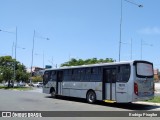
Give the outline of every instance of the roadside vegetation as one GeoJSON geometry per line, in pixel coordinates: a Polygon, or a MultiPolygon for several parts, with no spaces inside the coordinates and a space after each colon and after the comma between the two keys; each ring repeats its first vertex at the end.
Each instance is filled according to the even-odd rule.
{"type": "Polygon", "coordinates": [[[61,64],[61,67],[66,66],[72,66],[85,65],[93,64],[100,63],[105,63],[114,62],[116,61],[111,58],[101,59],[93,58],[84,60],[82,59],[78,59],[72,58],[72,59],[66,62],[61,64]]]}
{"type": "Polygon", "coordinates": [[[36,75],[31,77],[32,81],[32,82],[36,83],[37,82],[42,82],[43,80],[42,76],[38,75],[39,76],[36,75]]]}
{"type": "Polygon", "coordinates": [[[154,99],[145,101],[146,102],[159,103],[160,103],[160,96],[155,96],[154,99]]]}
{"type": "MultiPolygon", "coordinates": [[[[1,56],[0,59],[0,84],[2,81],[9,82],[10,85],[10,82],[14,80],[14,79],[16,79],[16,82],[21,82],[19,81],[26,82],[27,82],[29,78],[29,75],[31,74],[27,73],[27,69],[26,68],[23,64],[18,61],[17,61],[10,56],[1,56]],[[14,71],[16,74],[15,78],[14,77],[14,71]]],[[[9,85],[8,87],[10,87],[9,85]]]]}

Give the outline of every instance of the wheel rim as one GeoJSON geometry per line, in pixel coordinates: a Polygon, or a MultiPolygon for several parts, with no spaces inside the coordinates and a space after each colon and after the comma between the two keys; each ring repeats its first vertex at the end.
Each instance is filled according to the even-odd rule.
{"type": "Polygon", "coordinates": [[[91,104],[92,103],[95,101],[95,94],[92,92],[91,91],[88,95],[88,100],[91,104]]]}
{"type": "Polygon", "coordinates": [[[54,97],[55,95],[55,91],[52,91],[51,96],[54,97]]]}

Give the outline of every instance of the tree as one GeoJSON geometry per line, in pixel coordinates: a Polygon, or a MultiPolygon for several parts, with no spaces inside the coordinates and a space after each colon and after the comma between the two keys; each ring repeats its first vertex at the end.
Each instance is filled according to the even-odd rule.
{"type": "Polygon", "coordinates": [[[95,58],[83,60],[82,59],[78,59],[78,60],[74,58],[71,59],[71,60],[61,64],[61,67],[66,66],[72,66],[85,65],[91,64],[102,63],[114,62],[116,60],[111,59],[113,58],[99,59],[95,58]]]}
{"type": "Polygon", "coordinates": [[[0,57],[0,72],[1,76],[0,79],[1,83],[3,80],[6,81],[13,79],[13,75],[14,61],[11,57],[12,56],[3,56],[5,57],[0,57]]]}
{"type": "Polygon", "coordinates": [[[40,76],[33,76],[32,78],[32,82],[42,82],[43,80],[42,76],[38,75],[40,76]]]}
{"type": "Polygon", "coordinates": [[[4,81],[7,82],[7,80],[10,84],[10,80],[13,80],[14,78],[14,64],[15,66],[16,78],[15,78],[17,82],[22,81],[26,82],[28,80],[29,76],[29,75],[26,70],[26,67],[18,61],[17,61],[10,56],[3,56],[1,57],[0,58],[0,82],[4,81]]]}

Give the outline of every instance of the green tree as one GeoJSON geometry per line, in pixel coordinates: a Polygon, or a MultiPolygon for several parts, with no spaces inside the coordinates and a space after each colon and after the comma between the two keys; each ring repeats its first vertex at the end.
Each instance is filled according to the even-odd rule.
{"type": "Polygon", "coordinates": [[[0,82],[4,81],[6,82],[8,82],[6,81],[11,82],[9,81],[14,79],[13,74],[14,76],[14,64],[15,66],[16,78],[15,78],[17,82],[22,81],[20,80],[24,81],[27,81],[29,77],[29,75],[26,70],[26,67],[18,61],[14,61],[16,60],[14,59],[10,56],[4,56],[0,57],[0,82]]]}
{"type": "Polygon", "coordinates": [[[10,57],[12,56],[3,56],[5,57],[0,57],[0,75],[1,73],[0,81],[2,82],[3,81],[7,81],[13,79],[13,74],[14,64],[14,60],[10,57]]]}
{"type": "Polygon", "coordinates": [[[32,82],[42,82],[43,80],[42,76],[36,76],[32,77],[32,82]]]}
{"type": "Polygon", "coordinates": [[[66,66],[72,66],[85,65],[91,64],[102,63],[114,62],[116,60],[111,59],[113,58],[99,59],[95,58],[83,60],[84,59],[78,59],[78,60],[74,58],[71,59],[71,60],[61,64],[61,67],[66,66]]]}

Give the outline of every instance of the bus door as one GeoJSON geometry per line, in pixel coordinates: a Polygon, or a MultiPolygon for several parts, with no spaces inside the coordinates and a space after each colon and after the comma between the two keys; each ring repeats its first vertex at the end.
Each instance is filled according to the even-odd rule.
{"type": "Polygon", "coordinates": [[[116,67],[113,67],[109,68],[104,68],[103,73],[103,93],[102,91],[103,96],[103,100],[115,100],[116,92],[116,79],[117,71],[116,67]]]}
{"type": "Polygon", "coordinates": [[[56,87],[57,85],[56,90],[56,94],[61,95],[62,95],[62,91],[63,77],[63,71],[57,71],[57,80],[56,87]]]}

